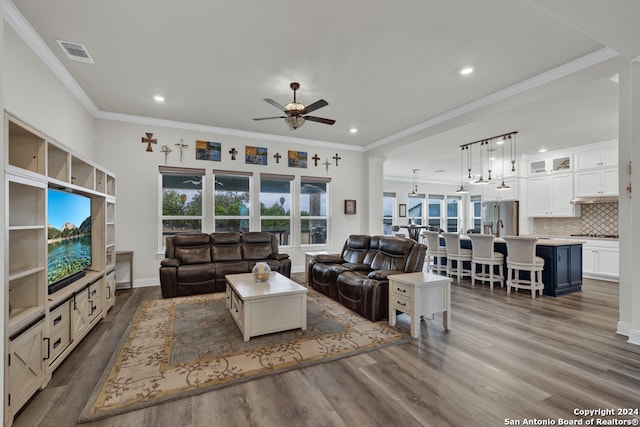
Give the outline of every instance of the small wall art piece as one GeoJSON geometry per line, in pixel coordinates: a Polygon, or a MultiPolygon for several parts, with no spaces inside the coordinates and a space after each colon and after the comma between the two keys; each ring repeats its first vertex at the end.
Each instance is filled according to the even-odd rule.
{"type": "Polygon", "coordinates": [[[153,137],[153,133],[145,133],[146,136],[141,138],[141,142],[147,144],[146,151],[147,152],[153,152],[153,150],[151,144],[157,144],[157,139],[155,138],[151,138],[153,137]]]}
{"type": "Polygon", "coordinates": [[[296,168],[307,168],[307,152],[294,151],[288,150],[288,166],[296,168]]]}
{"type": "Polygon", "coordinates": [[[264,147],[260,147],[246,146],[245,149],[245,161],[247,164],[266,165],[268,164],[268,160],[267,156],[268,152],[268,149],[264,147]]]}
{"type": "Polygon", "coordinates": [[[196,140],[196,159],[198,160],[221,161],[221,143],[217,142],[204,141],[200,140],[196,140]]]}
{"type": "Polygon", "coordinates": [[[344,203],[344,213],[349,215],[352,214],[356,214],[356,200],[345,200],[344,203]]]}

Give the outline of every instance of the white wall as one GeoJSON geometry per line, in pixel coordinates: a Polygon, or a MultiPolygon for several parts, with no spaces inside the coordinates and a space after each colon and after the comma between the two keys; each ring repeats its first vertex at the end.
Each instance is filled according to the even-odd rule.
{"type": "Polygon", "coordinates": [[[94,161],[94,119],[81,103],[77,100],[25,42],[5,22],[4,29],[4,108],[21,120],[82,156],[94,161]]]}
{"type": "MultiPolygon", "coordinates": [[[[165,164],[164,155],[159,151],[163,144],[174,150],[168,155],[168,166],[206,168],[204,197],[205,209],[212,210],[211,183],[213,169],[251,171],[256,178],[261,173],[289,174],[297,176],[328,176],[332,178],[330,189],[330,246],[316,247],[312,249],[301,247],[286,247],[281,251],[291,254],[293,271],[304,271],[304,252],[311,250],[326,250],[339,253],[347,236],[354,233],[364,233],[366,193],[364,153],[357,151],[321,148],[301,143],[296,144],[237,136],[216,134],[205,129],[201,131],[100,119],[96,123],[96,160],[116,175],[117,200],[116,221],[116,248],[134,250],[134,283],[138,285],[158,284],[159,257],[157,240],[158,232],[158,166],[165,164]],[[222,162],[195,160],[195,140],[222,142],[222,162]],[[269,155],[267,166],[245,164],[244,149],[246,145],[267,147],[269,155]],[[309,160],[308,168],[289,168],[286,159],[288,150],[307,151],[309,160]],[[159,141],[151,153],[145,151],[146,145],[141,143],[141,138],[148,131],[159,141]],[[344,199],[354,199],[357,203],[357,215],[344,215],[344,199]],[[174,145],[181,140],[189,146],[184,152],[184,161],[180,162],[178,148],[174,145]],[[236,160],[232,161],[227,151],[234,147],[239,153],[236,160]],[[338,168],[332,158],[337,151],[341,158],[338,168]],[[321,159],[316,168],[311,158],[316,153],[321,159]],[[278,165],[273,157],[276,152],[283,156],[278,165]],[[323,162],[328,158],[331,163],[327,172],[323,162]]],[[[204,232],[212,232],[209,224],[205,224],[204,232]]],[[[252,228],[257,230],[258,224],[252,222],[252,228]]]]}

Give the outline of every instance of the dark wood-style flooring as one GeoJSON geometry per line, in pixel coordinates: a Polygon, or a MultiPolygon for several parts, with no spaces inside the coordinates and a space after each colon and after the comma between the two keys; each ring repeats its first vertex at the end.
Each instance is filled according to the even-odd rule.
{"type": "MultiPolygon", "coordinates": [[[[640,347],[628,344],[626,338],[615,333],[618,316],[618,283],[585,280],[582,292],[557,298],[543,297],[532,300],[528,291],[508,295],[499,287],[490,292],[487,285],[470,286],[469,280],[452,286],[452,329],[448,333],[443,330],[440,316],[422,323],[421,337],[411,342],[234,386],[84,425],[89,426],[452,426],[502,426],[513,420],[582,419],[573,415],[574,409],[640,408],[640,347]]],[[[118,292],[116,305],[56,371],[47,387],[33,398],[15,420],[14,426],[73,426],[135,311],[143,300],[160,298],[159,286],[118,292]]],[[[408,316],[398,315],[398,326],[409,333],[408,316]]]]}

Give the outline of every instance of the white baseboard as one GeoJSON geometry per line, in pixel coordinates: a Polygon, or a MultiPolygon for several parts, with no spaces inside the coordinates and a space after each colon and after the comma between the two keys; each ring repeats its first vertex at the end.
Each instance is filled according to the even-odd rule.
{"type": "Polygon", "coordinates": [[[617,325],[617,329],[616,333],[622,335],[627,336],[628,338],[631,327],[630,323],[621,321],[618,321],[617,325]]]}
{"type": "Polygon", "coordinates": [[[629,336],[628,342],[635,345],[639,345],[640,347],[640,330],[635,329],[631,329],[630,328],[628,338],[629,336]]]}
{"type": "MultiPolygon", "coordinates": [[[[148,278],[144,279],[137,279],[133,281],[133,288],[143,287],[156,286],[160,286],[158,278],[148,278]]],[[[129,289],[129,286],[125,284],[119,284],[116,289],[117,290],[124,290],[129,289]]]]}

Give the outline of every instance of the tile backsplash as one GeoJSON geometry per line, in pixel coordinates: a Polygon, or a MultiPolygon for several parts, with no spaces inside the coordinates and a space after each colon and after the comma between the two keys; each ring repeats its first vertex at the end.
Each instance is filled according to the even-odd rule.
{"type": "Polygon", "coordinates": [[[601,204],[585,204],[581,205],[581,216],[574,218],[534,218],[533,234],[547,236],[564,236],[572,234],[597,234],[618,235],[618,203],[603,203],[601,204]]]}

